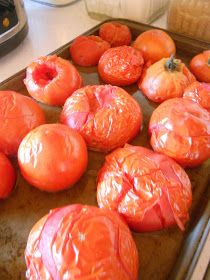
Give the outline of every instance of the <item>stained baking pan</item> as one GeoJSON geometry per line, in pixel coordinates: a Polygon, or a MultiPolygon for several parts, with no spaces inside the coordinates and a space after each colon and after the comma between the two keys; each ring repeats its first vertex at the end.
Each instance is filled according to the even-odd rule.
{"type": "MultiPolygon", "coordinates": [[[[105,154],[94,152],[89,152],[89,162],[87,171],[78,183],[70,189],[59,193],[53,194],[42,192],[30,186],[21,176],[18,170],[17,162],[14,158],[13,162],[17,169],[18,175],[17,185],[12,195],[9,199],[0,202],[0,280],[25,279],[25,270],[24,251],[28,235],[30,230],[36,221],[46,214],[50,209],[73,203],[80,203],[93,205],[97,205],[96,198],[96,177],[98,172],[104,161],[105,154]]],[[[196,168],[186,170],[191,180],[193,189],[193,203],[191,211],[191,218],[184,233],[177,228],[170,229],[152,233],[133,233],[134,238],[138,248],[140,265],[139,274],[139,279],[144,280],[163,280],[167,279],[186,280],[190,278],[209,231],[209,220],[210,208],[209,197],[210,161],[208,161],[196,168]]],[[[143,111],[144,122],[143,126],[143,130],[131,143],[135,145],[141,145],[149,147],[149,138],[147,134],[148,123],[151,113],[157,105],[147,100],[138,89],[136,84],[125,88],[139,103],[143,111]]],[[[188,38],[183,36],[168,32],[175,41],[177,48],[177,57],[181,58],[187,64],[191,57],[209,47],[207,43],[188,38]]],[[[18,91],[27,96],[26,88],[23,83],[23,79],[25,75],[25,69],[0,84],[0,89],[3,90],[9,89],[18,91]]],[[[77,67],[82,76],[85,85],[92,84],[101,84],[102,82],[98,76],[96,67],[77,67]]],[[[129,26],[132,32],[133,39],[137,37],[140,33],[154,27],[125,20],[117,20],[129,26]]],[[[57,122],[61,108],[39,104],[45,112],[47,119],[49,123],[57,122]]],[[[67,59],[70,59],[68,49],[70,42],[53,53],[67,59]]],[[[86,32],[85,35],[98,34],[99,25],[94,28],[86,32]]]]}

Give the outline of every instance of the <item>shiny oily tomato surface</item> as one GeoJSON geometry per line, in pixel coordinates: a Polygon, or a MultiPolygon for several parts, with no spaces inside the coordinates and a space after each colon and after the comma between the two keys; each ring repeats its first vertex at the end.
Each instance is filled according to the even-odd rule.
{"type": "Polygon", "coordinates": [[[195,76],[198,81],[203,82],[210,83],[210,50],[207,50],[202,53],[198,54],[195,56],[194,56],[190,62],[190,69],[195,76]]]}
{"type": "Polygon", "coordinates": [[[101,57],[99,61],[98,68],[98,72],[102,80],[113,85],[119,86],[123,86],[130,85],[134,83],[139,79],[141,74],[144,61],[140,52],[132,47],[130,46],[121,46],[119,47],[111,48],[106,51],[101,57]]]}
{"type": "Polygon", "coordinates": [[[117,149],[107,156],[104,164],[98,175],[97,196],[98,203],[100,207],[118,211],[125,219],[130,227],[136,231],[142,232],[159,230],[173,226],[177,224],[181,230],[184,230],[184,226],[190,217],[188,213],[192,200],[191,183],[185,171],[174,161],[168,157],[154,152],[148,149],[138,146],[133,146],[126,144],[124,148],[117,149]]]}
{"type": "Polygon", "coordinates": [[[26,73],[26,78],[23,80],[29,93],[33,98],[41,102],[49,105],[58,106],[62,106],[67,98],[76,90],[82,86],[82,80],[80,75],[77,70],[69,61],[55,55],[50,56],[41,57],[31,63],[27,68],[26,73]]]}
{"type": "Polygon", "coordinates": [[[31,130],[40,125],[45,123],[45,116],[42,110],[36,102],[32,99],[28,97],[13,91],[0,91],[0,151],[10,156],[16,156],[20,143],[26,134],[31,130]]]}
{"type": "Polygon", "coordinates": [[[150,143],[155,151],[168,155],[184,166],[192,167],[200,164],[210,158],[210,113],[195,102],[181,98],[174,98],[164,102],[155,109],[152,114],[149,125],[149,132],[151,135],[150,143]]]}
{"type": "Polygon", "coordinates": [[[70,187],[78,181],[86,169],[88,158],[86,144],[80,134],[66,126],[61,124],[47,124],[38,127],[30,132],[22,141],[18,151],[18,160],[21,172],[24,178],[32,185],[42,190],[52,192],[63,190],[70,187]]]}
{"type": "Polygon", "coordinates": [[[29,235],[25,255],[27,270],[26,275],[27,279],[33,280],[37,279],[60,280],[64,279],[69,280],[106,280],[110,279],[125,280],[137,280],[138,266],[138,255],[136,246],[128,227],[118,214],[109,210],[99,208],[92,206],[86,206],[77,204],[51,210],[48,215],[44,216],[32,229],[29,235]]]}
{"type": "Polygon", "coordinates": [[[108,151],[121,146],[130,141],[135,137],[140,130],[142,125],[142,115],[140,106],[126,91],[119,87],[108,85],[97,85],[95,86],[87,86],[78,90],[69,98],[67,100],[63,108],[60,118],[61,123],[65,124],[77,131],[82,135],[88,145],[89,149],[99,151],[108,151]]]}

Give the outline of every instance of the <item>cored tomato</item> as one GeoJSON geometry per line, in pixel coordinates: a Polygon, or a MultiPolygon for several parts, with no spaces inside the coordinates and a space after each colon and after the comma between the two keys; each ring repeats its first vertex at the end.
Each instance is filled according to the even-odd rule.
{"type": "Polygon", "coordinates": [[[24,137],[29,131],[38,126],[45,123],[45,116],[43,112],[39,106],[35,101],[30,98],[12,91],[0,91],[0,151],[10,156],[15,156],[18,150],[20,143],[24,137]]]}
{"type": "Polygon", "coordinates": [[[135,137],[140,130],[142,125],[142,116],[139,104],[125,91],[121,88],[109,85],[97,85],[95,86],[86,86],[73,93],[71,97],[67,99],[60,117],[61,122],[78,131],[83,137],[91,150],[104,151],[108,151],[123,145],[135,137]]]}
{"type": "Polygon", "coordinates": [[[177,224],[181,230],[184,230],[184,226],[190,217],[188,213],[192,200],[191,183],[185,171],[174,161],[168,157],[154,152],[145,148],[137,146],[132,146],[127,144],[124,148],[117,149],[106,157],[105,163],[100,171],[98,176],[97,195],[98,203],[100,207],[118,211],[125,219],[130,227],[136,231],[154,231],[173,226],[177,224]]]}
{"type": "Polygon", "coordinates": [[[68,61],[59,57],[53,55],[51,56],[41,57],[30,64],[27,68],[26,73],[26,78],[23,80],[30,95],[37,100],[48,105],[59,106],[63,105],[66,99],[76,90],[82,86],[82,80],[80,75],[76,68],[68,61]]]}
{"type": "Polygon", "coordinates": [[[146,62],[149,61],[152,63],[159,61],[160,59],[170,57],[171,55],[175,55],[176,51],[176,47],[174,42],[170,36],[165,32],[161,30],[155,29],[151,29],[140,34],[136,39],[133,44],[133,46],[142,52],[143,57],[146,62]]]}
{"type": "Polygon", "coordinates": [[[165,100],[176,97],[182,97],[185,89],[190,84],[195,81],[195,77],[193,75],[183,63],[179,60],[172,57],[170,58],[164,58],[157,62],[153,64],[145,70],[143,76],[140,80],[138,85],[143,94],[147,96],[151,100],[154,102],[162,102],[165,100]]]}
{"type": "Polygon", "coordinates": [[[114,47],[126,45],[130,45],[131,41],[131,33],[130,29],[126,25],[116,22],[108,22],[103,24],[102,24],[99,30],[99,36],[106,41],[110,43],[112,47],[114,47]]]}
{"type": "Polygon", "coordinates": [[[69,50],[72,58],[75,63],[81,66],[93,66],[97,65],[99,60],[101,56],[106,50],[110,48],[110,44],[98,36],[94,36],[92,35],[90,36],[81,36],[75,39],[71,45],[69,50]]]}
{"type": "Polygon", "coordinates": [[[64,125],[60,124],[47,124],[38,127],[27,134],[21,143],[18,152],[18,159],[21,172],[24,178],[32,185],[42,190],[52,192],[59,191],[70,187],[78,181],[86,169],[88,158],[86,144],[80,134],[64,125]]]}
{"type": "Polygon", "coordinates": [[[6,156],[2,153],[0,153],[0,199],[4,199],[8,197],[12,191],[15,185],[16,178],[14,169],[12,165],[6,156]]]}
{"type": "Polygon", "coordinates": [[[199,165],[210,157],[210,113],[195,102],[181,98],[174,98],[164,102],[153,111],[150,121],[149,128],[149,132],[151,135],[151,145],[155,151],[168,155],[184,166],[188,166],[190,167],[199,165]]]}
{"type": "Polygon", "coordinates": [[[117,213],[92,206],[85,206],[77,204],[51,210],[48,215],[44,216],[32,229],[29,235],[25,255],[27,270],[26,275],[27,279],[49,279],[47,280],[59,279],[108,280],[106,279],[129,280],[137,280],[138,268],[138,256],[137,249],[131,234],[127,226],[117,213]]]}
{"type": "Polygon", "coordinates": [[[207,50],[202,53],[198,54],[199,55],[194,56],[190,62],[190,69],[197,79],[198,80],[202,82],[210,83],[210,50],[207,50]]]}

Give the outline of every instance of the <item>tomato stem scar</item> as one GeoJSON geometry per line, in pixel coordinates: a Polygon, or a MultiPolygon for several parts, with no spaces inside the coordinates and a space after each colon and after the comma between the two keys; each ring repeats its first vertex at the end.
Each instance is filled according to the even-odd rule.
{"type": "Polygon", "coordinates": [[[168,60],[167,60],[165,64],[165,68],[167,71],[171,71],[171,72],[175,71],[179,71],[180,60],[176,59],[175,58],[174,54],[172,54],[168,60]]]}

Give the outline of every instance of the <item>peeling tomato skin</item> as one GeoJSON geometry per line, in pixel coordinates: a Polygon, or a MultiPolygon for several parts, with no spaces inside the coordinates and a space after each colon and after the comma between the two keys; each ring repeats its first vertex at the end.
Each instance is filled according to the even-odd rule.
{"type": "Polygon", "coordinates": [[[29,235],[25,255],[27,270],[26,277],[31,280],[40,279],[54,280],[68,279],[70,280],[89,279],[105,280],[109,279],[128,280],[137,280],[138,268],[138,254],[137,249],[131,234],[127,226],[117,213],[104,209],[100,209],[94,206],[76,205],[77,204],[51,210],[49,214],[42,218],[32,229],[29,235]]]}
{"type": "Polygon", "coordinates": [[[137,232],[154,231],[173,226],[177,224],[182,231],[189,218],[188,212],[192,202],[191,183],[185,171],[174,161],[167,156],[155,153],[152,151],[142,147],[132,146],[127,144],[122,148],[117,149],[106,157],[105,163],[99,173],[97,181],[97,199],[99,207],[114,210],[123,216],[130,227],[137,232]]]}
{"type": "Polygon", "coordinates": [[[210,157],[210,113],[193,101],[181,98],[174,98],[164,102],[153,111],[150,121],[149,128],[149,133],[151,137],[150,143],[154,150],[167,155],[171,157],[184,167],[193,167],[201,164],[210,157]]]}

